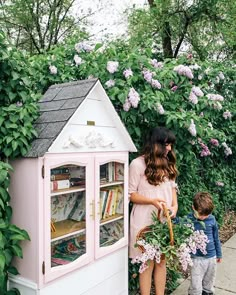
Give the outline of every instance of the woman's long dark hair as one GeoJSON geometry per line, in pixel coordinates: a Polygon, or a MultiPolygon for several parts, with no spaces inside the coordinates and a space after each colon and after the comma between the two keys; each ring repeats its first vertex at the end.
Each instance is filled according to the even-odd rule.
{"type": "Polygon", "coordinates": [[[156,127],[148,134],[142,151],[142,155],[144,156],[146,167],[145,172],[148,182],[152,185],[158,185],[163,182],[166,177],[171,180],[175,179],[178,173],[176,166],[176,157],[173,148],[176,139],[174,134],[168,129],[164,127],[156,127]],[[166,144],[171,144],[172,148],[170,152],[165,157],[166,144]]]}

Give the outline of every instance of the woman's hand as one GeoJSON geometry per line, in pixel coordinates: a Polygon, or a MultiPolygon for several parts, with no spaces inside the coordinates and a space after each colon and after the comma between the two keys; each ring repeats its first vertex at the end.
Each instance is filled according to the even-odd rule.
{"type": "Polygon", "coordinates": [[[163,199],[159,198],[156,198],[151,200],[152,202],[150,203],[158,209],[161,210],[163,210],[164,206],[166,205],[166,201],[163,199]]]}
{"type": "Polygon", "coordinates": [[[169,211],[170,209],[170,216],[171,218],[175,218],[177,213],[178,207],[177,206],[174,206],[170,207],[169,211]]]}

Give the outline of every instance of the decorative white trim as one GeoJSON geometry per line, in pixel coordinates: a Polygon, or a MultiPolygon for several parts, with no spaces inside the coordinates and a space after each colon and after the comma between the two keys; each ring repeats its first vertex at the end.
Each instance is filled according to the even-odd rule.
{"type": "Polygon", "coordinates": [[[37,290],[38,288],[37,284],[33,282],[18,275],[16,276],[12,276],[14,275],[9,274],[9,281],[16,283],[20,285],[22,285],[29,288],[33,290],[37,290]]]}
{"type": "Polygon", "coordinates": [[[101,147],[105,148],[108,147],[113,148],[115,147],[114,140],[111,139],[106,136],[106,137],[99,132],[97,132],[94,130],[92,131],[90,131],[87,135],[76,138],[72,135],[69,135],[68,139],[64,142],[63,147],[64,149],[69,148],[70,145],[73,145],[74,147],[81,148],[86,146],[89,148],[94,148],[101,147]]]}

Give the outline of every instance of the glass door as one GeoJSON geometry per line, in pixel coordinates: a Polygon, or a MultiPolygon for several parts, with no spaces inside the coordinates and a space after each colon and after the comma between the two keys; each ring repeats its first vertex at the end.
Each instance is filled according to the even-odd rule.
{"type": "Polygon", "coordinates": [[[108,159],[106,156],[106,160],[103,158],[99,158],[99,163],[97,163],[97,171],[96,175],[97,181],[97,205],[96,235],[96,257],[99,257],[119,248],[126,242],[127,236],[127,229],[126,225],[128,212],[127,211],[127,187],[126,183],[127,175],[127,166],[126,157],[121,157],[117,159],[108,159]]]}
{"type": "Polygon", "coordinates": [[[83,265],[92,259],[92,254],[91,243],[93,243],[91,233],[93,229],[90,216],[93,209],[89,204],[94,202],[89,198],[94,195],[89,191],[88,179],[93,177],[92,169],[93,163],[89,167],[89,160],[79,158],[77,162],[68,158],[66,162],[59,163],[55,160],[49,164],[47,177],[50,184],[50,189],[48,201],[49,211],[46,219],[48,223],[50,242],[50,255],[48,255],[47,268],[53,277],[68,271],[71,265],[71,270],[78,266],[78,263],[83,265]]]}

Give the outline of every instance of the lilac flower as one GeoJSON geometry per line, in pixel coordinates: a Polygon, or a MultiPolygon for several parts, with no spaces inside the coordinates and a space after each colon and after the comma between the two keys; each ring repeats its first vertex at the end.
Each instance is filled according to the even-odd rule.
{"type": "Polygon", "coordinates": [[[211,144],[215,146],[219,146],[219,141],[217,139],[213,139],[213,137],[210,141],[211,144]]]}
{"type": "Polygon", "coordinates": [[[215,186],[224,187],[224,183],[219,181],[218,180],[215,184],[217,185],[215,186]]]}
{"type": "Polygon", "coordinates": [[[127,98],[125,102],[123,105],[123,109],[124,111],[128,112],[131,107],[131,104],[127,98]]]}
{"type": "Polygon", "coordinates": [[[193,79],[194,76],[193,75],[191,69],[187,66],[181,65],[179,65],[175,67],[174,70],[175,71],[180,75],[186,76],[187,78],[192,79],[193,79]]]}
{"type": "Polygon", "coordinates": [[[222,146],[225,148],[224,152],[226,156],[228,156],[232,154],[232,151],[230,147],[228,147],[228,145],[224,142],[223,141],[222,146]]]}
{"type": "Polygon", "coordinates": [[[195,70],[197,70],[202,69],[200,68],[202,67],[197,64],[193,64],[195,65],[190,65],[189,68],[195,70]]]}
{"type": "Polygon", "coordinates": [[[20,107],[24,104],[22,102],[18,101],[17,100],[16,105],[18,107],[20,107]]]}
{"type": "Polygon", "coordinates": [[[207,235],[206,236],[203,230],[196,230],[198,231],[194,231],[192,235],[190,236],[188,244],[189,244],[190,248],[190,249],[193,254],[197,252],[196,251],[198,248],[203,254],[207,254],[206,249],[207,244],[209,241],[207,235]]]}
{"type": "Polygon", "coordinates": [[[224,97],[218,94],[214,94],[210,93],[206,95],[209,100],[218,101],[224,101],[224,97]]]}
{"type": "Polygon", "coordinates": [[[221,110],[222,108],[222,106],[220,102],[218,101],[217,101],[213,104],[213,108],[217,110],[221,110]]]}
{"type": "Polygon", "coordinates": [[[133,73],[131,69],[129,67],[127,70],[126,68],[123,72],[123,74],[125,77],[127,79],[132,76],[133,76],[133,73]]]}
{"type": "Polygon", "coordinates": [[[155,68],[162,68],[163,67],[163,63],[161,62],[157,62],[157,60],[156,59],[152,59],[150,63],[151,63],[151,65],[155,68]]]}
{"type": "Polygon", "coordinates": [[[119,63],[116,61],[108,61],[107,64],[107,68],[108,72],[112,74],[116,72],[118,69],[119,63]]]}
{"type": "Polygon", "coordinates": [[[195,86],[193,86],[191,91],[197,96],[200,97],[204,96],[204,94],[200,88],[195,86]]]}
{"type": "Polygon", "coordinates": [[[137,108],[138,104],[140,100],[140,96],[139,95],[134,88],[131,88],[128,95],[128,99],[131,104],[132,107],[137,108]]]}
{"type": "Polygon", "coordinates": [[[74,57],[74,61],[77,66],[81,65],[83,62],[82,58],[80,57],[76,54],[74,57]]]}
{"type": "Polygon", "coordinates": [[[202,112],[198,115],[201,117],[204,117],[204,112],[202,112]]]}
{"type": "Polygon", "coordinates": [[[218,79],[224,80],[225,78],[224,74],[222,73],[224,72],[219,72],[218,77],[220,78],[218,79]]]}
{"type": "Polygon", "coordinates": [[[210,155],[211,155],[211,153],[208,147],[203,143],[199,144],[201,145],[202,150],[200,154],[201,157],[206,157],[210,155]]]}
{"type": "Polygon", "coordinates": [[[152,79],[151,84],[153,88],[157,89],[161,89],[161,85],[159,81],[154,79],[152,79]]]}
{"type": "Polygon", "coordinates": [[[198,80],[202,80],[203,76],[202,75],[198,75],[198,80]]]}
{"type": "Polygon", "coordinates": [[[197,133],[195,123],[194,125],[194,121],[195,120],[191,119],[191,123],[188,129],[188,130],[192,136],[196,136],[197,133]]]}
{"type": "Polygon", "coordinates": [[[211,130],[213,130],[213,126],[211,122],[210,123],[209,121],[208,126],[211,130]]]}
{"type": "Polygon", "coordinates": [[[157,110],[158,113],[162,115],[163,113],[164,115],[165,111],[163,107],[159,102],[156,106],[157,110]]]}
{"type": "Polygon", "coordinates": [[[142,71],[144,78],[148,83],[151,83],[152,79],[153,73],[146,69],[142,71]]]}
{"type": "Polygon", "coordinates": [[[191,92],[189,97],[189,101],[194,104],[196,105],[198,102],[198,98],[195,94],[194,92],[191,92]]]}
{"type": "Polygon", "coordinates": [[[84,41],[82,42],[78,42],[80,43],[75,44],[75,50],[79,53],[83,51],[86,52],[91,52],[93,50],[93,46],[91,46],[88,42],[84,41]]]}
{"type": "Polygon", "coordinates": [[[175,92],[178,88],[178,86],[176,85],[172,87],[171,90],[171,91],[175,92]]]}
{"type": "Polygon", "coordinates": [[[191,257],[191,253],[190,249],[186,243],[182,243],[184,244],[181,244],[177,252],[177,256],[181,265],[183,270],[186,271],[188,267],[188,266],[192,266],[193,264],[191,257]]]}
{"type": "Polygon", "coordinates": [[[109,88],[110,88],[114,86],[115,86],[115,81],[111,79],[109,80],[104,84],[109,88]]]}
{"type": "Polygon", "coordinates": [[[230,120],[232,117],[232,116],[231,112],[227,110],[227,111],[224,112],[223,115],[224,118],[227,119],[229,118],[230,120]]]}
{"type": "Polygon", "coordinates": [[[52,65],[50,65],[49,68],[49,70],[52,75],[56,75],[57,74],[57,70],[56,66],[52,65]]]}

